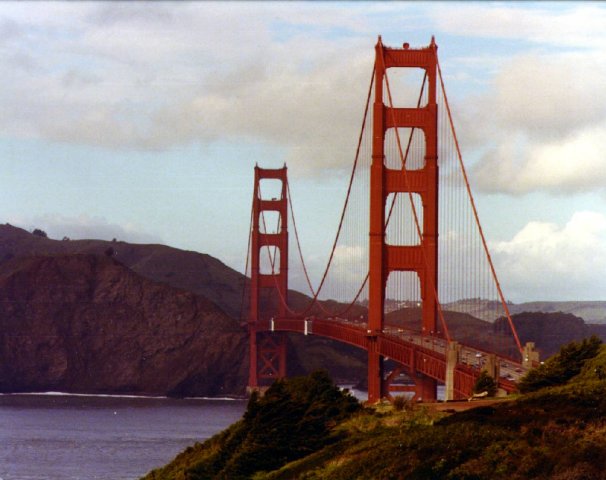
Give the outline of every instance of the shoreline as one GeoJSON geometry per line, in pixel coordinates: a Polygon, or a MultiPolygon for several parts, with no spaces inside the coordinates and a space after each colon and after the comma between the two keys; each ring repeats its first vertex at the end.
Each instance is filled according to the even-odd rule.
{"type": "Polygon", "coordinates": [[[76,393],[53,391],[47,391],[45,392],[6,392],[0,393],[0,397],[5,396],[37,396],[60,397],[90,397],[94,398],[127,399],[180,400],[194,400],[217,401],[232,401],[247,400],[247,397],[239,396],[207,397],[178,397],[151,395],[117,394],[104,394],[82,393],[76,393]]]}

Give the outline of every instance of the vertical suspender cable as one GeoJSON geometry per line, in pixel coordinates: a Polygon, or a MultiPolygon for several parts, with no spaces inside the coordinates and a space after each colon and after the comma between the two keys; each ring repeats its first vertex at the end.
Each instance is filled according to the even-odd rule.
{"type": "MultiPolygon", "coordinates": [[[[243,316],[245,299],[246,297],[246,287],[247,279],[246,275],[248,271],[249,264],[251,252],[252,236],[253,223],[254,219],[253,217],[254,213],[254,206],[255,205],[251,205],[251,209],[249,231],[247,253],[245,265],[244,276],[242,290],[242,295],[240,308],[240,312],[239,319],[240,317],[240,322],[244,322],[243,316]]],[[[254,204],[254,198],[252,203],[254,204]]]]}
{"type": "MultiPolygon", "coordinates": [[[[336,248],[341,232],[352,189],[353,181],[358,163],[360,150],[363,138],[363,133],[365,129],[365,125],[372,91],[372,87],[374,83],[374,74],[376,66],[373,67],[367,98],[362,125],[357,146],[356,154],[350,178],[347,192],[337,231],[325,270],[320,283],[308,306],[301,312],[295,312],[289,308],[278,289],[279,294],[282,298],[282,302],[287,310],[292,314],[297,315],[304,316],[316,305],[326,312],[323,308],[321,304],[317,302],[318,297],[321,291],[326,279],[333,260],[336,248]]],[[[356,297],[346,309],[346,311],[350,309],[357,300],[367,281],[366,278],[357,293],[356,297]]],[[[272,273],[273,271],[273,260],[270,258],[272,265],[272,273]]]]}
{"type": "Polygon", "coordinates": [[[479,218],[471,190],[469,184],[465,168],[462,160],[462,156],[455,130],[442,76],[439,60],[437,63],[438,71],[441,87],[444,97],[451,129],[452,131],[460,167],[462,171],[466,187],[472,208],[473,213],[480,235],[481,240],[499,296],[516,343],[519,352],[523,355],[523,350],[516,330],[510,315],[508,307],[506,302],[490,255],[482,228],[479,221],[479,218]]]}

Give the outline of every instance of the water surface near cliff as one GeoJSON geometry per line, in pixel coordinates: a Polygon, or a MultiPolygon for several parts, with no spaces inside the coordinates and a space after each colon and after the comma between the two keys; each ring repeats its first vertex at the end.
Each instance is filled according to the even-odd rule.
{"type": "Polygon", "coordinates": [[[183,399],[83,396],[55,395],[0,395],[0,480],[126,480],[137,479],[152,469],[164,465],[186,447],[198,441],[203,441],[240,418],[246,407],[246,400],[212,399],[183,399]]]}

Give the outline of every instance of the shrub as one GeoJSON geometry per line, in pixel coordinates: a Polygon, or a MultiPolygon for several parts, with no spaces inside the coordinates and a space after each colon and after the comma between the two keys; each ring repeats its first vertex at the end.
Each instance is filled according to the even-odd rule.
{"type": "Polygon", "coordinates": [[[543,364],[536,368],[529,371],[519,382],[518,387],[522,393],[526,393],[538,390],[542,388],[564,384],[580,373],[586,361],[593,358],[599,353],[602,342],[598,337],[594,335],[588,339],[585,339],[580,342],[572,342],[562,347],[559,353],[551,357],[543,364]]]}
{"type": "Polygon", "coordinates": [[[407,402],[407,401],[406,397],[402,396],[396,396],[393,400],[393,408],[397,411],[401,411],[405,409],[407,402]]]}
{"type": "Polygon", "coordinates": [[[475,384],[473,388],[473,392],[476,393],[488,392],[488,396],[492,397],[496,395],[497,391],[497,385],[495,381],[486,371],[482,371],[475,384]]]}
{"type": "Polygon", "coordinates": [[[228,479],[232,480],[250,478],[257,472],[274,470],[289,462],[310,454],[338,439],[332,433],[332,429],[338,421],[346,418],[361,408],[357,400],[352,396],[336,387],[326,372],[318,371],[308,376],[276,381],[267,391],[263,397],[253,394],[250,399],[242,421],[228,436],[214,455],[190,469],[188,478],[197,480],[208,479],[228,479]]]}

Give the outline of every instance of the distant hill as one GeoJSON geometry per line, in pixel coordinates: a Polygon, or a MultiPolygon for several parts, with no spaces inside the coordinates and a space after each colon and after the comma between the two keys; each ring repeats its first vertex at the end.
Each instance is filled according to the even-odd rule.
{"type": "MultiPolygon", "coordinates": [[[[154,284],[163,291],[163,302],[172,302],[170,297],[187,291],[212,307],[220,320],[216,332],[219,344],[224,322],[229,319],[230,329],[236,329],[239,337],[246,338],[246,328],[240,322],[244,286],[249,282],[246,277],[209,255],[177,249],[162,245],[140,245],[117,241],[89,240],[53,240],[7,224],[0,226],[0,271],[27,274],[31,283],[28,288],[13,292],[12,302],[22,305],[21,328],[16,334],[14,321],[0,332],[0,338],[10,336],[32,337],[37,345],[38,322],[60,335],[71,335],[69,328],[81,321],[102,323],[106,321],[102,314],[95,320],[80,317],[84,305],[93,310],[100,308],[92,298],[68,295],[72,285],[80,277],[90,284],[102,282],[103,269],[89,269],[88,264],[74,261],[68,273],[61,268],[71,256],[96,258],[103,266],[108,259],[120,267],[123,274],[145,285],[154,284]],[[62,273],[55,276],[45,275],[34,266],[45,257],[62,273]],[[28,298],[39,295],[53,290],[53,299],[37,306],[35,311],[28,307],[28,298]],[[45,325],[46,318],[53,318],[53,326],[45,325]],[[79,302],[78,308],[69,307],[70,302],[79,302]],[[43,314],[43,308],[48,308],[48,315],[43,314]],[[84,270],[78,273],[77,264],[84,270]],[[71,325],[63,329],[62,324],[71,325]]],[[[316,337],[299,338],[291,336],[287,369],[293,374],[302,374],[324,365],[334,377],[353,382],[365,374],[365,353],[347,345],[316,337]]],[[[205,368],[214,368],[215,376],[226,375],[226,380],[218,382],[219,390],[195,382],[190,385],[165,384],[164,393],[206,395],[223,393],[242,394],[247,381],[247,372],[243,366],[248,362],[248,342],[234,341],[238,349],[223,348],[223,357],[205,363],[205,368]],[[218,362],[230,366],[229,372],[214,364],[218,362]]],[[[17,366],[27,364],[31,370],[52,371],[45,363],[23,362],[27,357],[5,357],[9,349],[4,349],[0,354],[0,363],[9,369],[22,372],[17,366]]],[[[124,324],[131,324],[132,335],[146,336],[150,334],[144,327],[149,320],[141,312],[123,319],[124,324]]],[[[108,386],[101,381],[96,386],[57,381],[57,386],[72,391],[108,390],[108,386]]],[[[289,298],[293,307],[298,308],[307,304],[307,297],[297,292],[290,291],[289,298]]],[[[101,358],[112,353],[111,341],[102,341],[108,352],[96,350],[94,354],[101,358]]],[[[187,370],[192,359],[180,356],[183,366],[171,362],[172,368],[187,370]]],[[[40,378],[27,388],[46,389],[40,378]]],[[[171,317],[166,317],[164,329],[168,336],[171,331],[171,317]]],[[[12,378],[4,387],[0,377],[0,390],[6,391],[6,385],[17,385],[12,378]]],[[[106,328],[101,331],[115,340],[112,328],[106,328]]],[[[130,361],[142,361],[140,357],[131,352],[130,361]]],[[[142,392],[143,386],[133,384],[133,391],[142,392]]],[[[116,299],[112,307],[120,311],[120,301],[116,299]]],[[[5,292],[6,285],[0,284],[0,298],[5,292]]],[[[95,370],[98,364],[89,362],[86,366],[95,370]]],[[[26,388],[26,381],[18,383],[20,389],[26,388]]],[[[119,335],[125,330],[116,329],[114,334],[119,335]]],[[[63,353],[53,352],[51,356],[61,356],[63,353]]],[[[94,325],[86,323],[87,327],[95,330],[94,325]]],[[[127,387],[123,386],[115,391],[124,391],[127,387]]],[[[209,336],[213,330],[209,325],[209,336]]],[[[195,362],[206,360],[199,358],[195,362]]],[[[179,348],[177,343],[172,348],[179,348]]]]}
{"type": "MultiPolygon", "coordinates": [[[[586,324],[583,319],[570,314],[559,312],[524,312],[511,315],[522,346],[527,342],[534,342],[537,349],[540,353],[541,359],[545,359],[556,353],[563,344],[589,337],[594,334],[606,341],[606,325],[586,324]]],[[[451,337],[459,342],[482,350],[498,352],[504,355],[516,357],[517,351],[510,327],[506,319],[501,318],[494,322],[487,322],[467,314],[447,310],[443,312],[451,337]]],[[[393,326],[410,330],[419,330],[421,313],[419,308],[405,308],[391,312],[386,315],[386,323],[393,326]]]]}
{"type": "MultiPolygon", "coordinates": [[[[606,301],[537,301],[517,304],[513,303],[506,304],[511,314],[517,314],[525,312],[562,313],[568,313],[581,318],[588,324],[606,324],[606,301]]],[[[494,301],[490,301],[483,299],[466,299],[443,305],[444,310],[456,311],[468,313],[477,317],[493,321],[503,315],[503,308],[494,301]]]]}
{"type": "MultiPolygon", "coordinates": [[[[586,324],[583,319],[569,313],[555,312],[523,312],[512,315],[512,319],[520,339],[523,344],[529,341],[534,342],[541,355],[542,360],[558,352],[562,345],[587,338],[594,334],[606,341],[606,330],[600,325],[586,324]]],[[[506,320],[503,318],[496,321],[494,327],[495,331],[508,331],[509,327],[506,320]]]]}
{"type": "MultiPolygon", "coordinates": [[[[87,240],[56,240],[33,234],[25,230],[8,224],[0,225],[0,262],[12,258],[36,255],[75,254],[91,254],[112,257],[143,277],[178,288],[184,289],[203,296],[216,304],[227,314],[235,319],[240,319],[242,309],[246,317],[246,299],[243,310],[243,289],[248,283],[247,277],[228,266],[219,260],[207,254],[183,250],[159,244],[134,244],[121,241],[87,240]]],[[[308,297],[298,292],[289,290],[289,303],[294,309],[299,309],[308,304],[308,297]]]]}
{"type": "MultiPolygon", "coordinates": [[[[206,395],[243,392],[246,381],[247,349],[246,330],[240,319],[244,289],[248,284],[248,278],[209,255],[158,245],[140,245],[117,241],[87,240],[54,240],[7,224],[0,226],[0,300],[3,304],[0,314],[0,391],[55,389],[82,391],[169,393],[175,395],[206,395]],[[188,313],[190,320],[181,334],[187,336],[195,326],[204,325],[205,334],[185,348],[179,345],[177,304],[184,295],[190,297],[193,310],[188,313]],[[144,339],[156,348],[156,366],[158,377],[152,381],[144,339]],[[108,365],[124,374],[111,377],[104,368],[108,365]],[[81,345],[85,348],[75,358],[68,352],[81,345]],[[165,366],[176,373],[170,379],[163,374],[165,366]],[[121,286],[123,293],[118,294],[112,282],[121,286]],[[170,310],[163,317],[158,317],[165,307],[170,310]],[[229,344],[223,344],[221,338],[230,338],[229,344]],[[216,334],[216,346],[211,340],[216,334]]],[[[522,342],[535,341],[544,358],[556,351],[560,344],[595,333],[606,339],[606,326],[585,324],[581,318],[561,316],[552,305],[568,305],[571,309],[589,305],[594,319],[602,302],[537,302],[511,307],[512,314],[525,307],[551,309],[545,318],[522,313],[515,315],[522,342]]],[[[366,353],[348,345],[313,336],[304,337],[292,334],[289,339],[288,374],[302,374],[321,367],[327,368],[333,377],[346,382],[366,379],[366,353]]],[[[504,353],[512,353],[513,344],[508,332],[497,323],[484,322],[475,317],[495,306],[477,299],[445,305],[444,312],[453,338],[481,349],[496,349],[504,353]],[[473,315],[457,311],[472,306],[473,315]]],[[[414,329],[419,327],[420,310],[413,305],[387,313],[386,324],[401,328],[414,329]]],[[[301,309],[310,299],[299,292],[289,291],[291,307],[301,309]]],[[[348,313],[352,320],[366,314],[364,305],[357,305],[348,313]]],[[[324,308],[340,310],[343,306],[333,301],[325,301],[324,308]]]]}
{"type": "Polygon", "coordinates": [[[542,312],[547,313],[556,312],[567,313],[583,319],[589,324],[606,324],[606,301],[563,301],[561,302],[547,301],[541,302],[530,302],[510,305],[510,309],[511,313],[533,312],[542,312]]]}
{"type": "Polygon", "coordinates": [[[194,395],[215,395],[243,392],[246,376],[246,334],[237,323],[204,297],[143,278],[112,258],[88,254],[18,257],[0,263],[0,392],[60,391],[90,393],[118,393],[189,396],[194,395]]]}
{"type": "Polygon", "coordinates": [[[91,254],[103,256],[110,252],[112,257],[142,276],[152,280],[190,291],[203,296],[215,303],[229,315],[234,318],[239,317],[242,300],[242,290],[245,280],[244,275],[232,269],[210,255],[153,244],[132,244],[120,241],[86,240],[55,240],[32,234],[20,228],[6,224],[0,226],[0,261],[18,257],[55,254],[91,254]]]}

